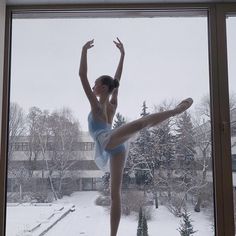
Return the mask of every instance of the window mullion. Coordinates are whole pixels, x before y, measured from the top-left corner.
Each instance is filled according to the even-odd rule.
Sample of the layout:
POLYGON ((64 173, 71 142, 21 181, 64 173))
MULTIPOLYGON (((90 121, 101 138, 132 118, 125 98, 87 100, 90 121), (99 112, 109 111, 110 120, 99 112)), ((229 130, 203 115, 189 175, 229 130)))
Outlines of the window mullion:
POLYGON ((211 105, 212 127, 212 139, 213 167, 214 182, 215 198, 215 214, 216 236, 234 236, 234 222, 232 178, 231 148, 230 145, 230 127, 229 104, 228 82, 227 59, 226 34, 226 24, 224 12, 220 6, 214 5, 209 9, 209 29, 210 71, 211 105))

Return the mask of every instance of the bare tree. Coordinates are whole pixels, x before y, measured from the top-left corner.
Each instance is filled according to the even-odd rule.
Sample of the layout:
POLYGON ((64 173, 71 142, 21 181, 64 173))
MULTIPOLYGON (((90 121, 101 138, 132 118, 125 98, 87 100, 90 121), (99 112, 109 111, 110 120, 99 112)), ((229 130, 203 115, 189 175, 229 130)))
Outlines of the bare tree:
POLYGON ((25 115, 23 109, 16 103, 10 103, 9 118, 9 134, 8 155, 8 174, 10 179, 12 179, 12 185, 16 186, 19 190, 20 200, 22 200, 22 193, 24 186, 24 185, 27 181, 29 176, 28 175, 24 166, 18 166, 14 165, 13 155, 16 150, 17 152, 16 146, 17 148, 17 141, 18 143, 20 139, 25 133, 25 115))
MULTIPOLYGON (((212 184, 207 179, 207 175, 209 171, 211 171, 210 167, 211 167, 212 158, 211 147, 211 134, 210 111, 210 99, 209 95, 205 95, 201 100, 198 106, 196 111, 197 115, 194 120, 195 139, 197 155, 195 155, 195 159, 197 166, 198 173, 196 180, 196 188, 195 188, 197 196, 197 200, 194 209, 196 212, 200 212, 202 202, 205 194, 210 192, 206 189, 210 187, 209 184, 212 188, 212 184)), ((230 93, 230 113, 236 108, 236 97, 234 93, 230 93)), ((232 147, 234 144, 232 142, 232 147)))
POLYGON ((212 157, 211 152, 211 134, 210 125, 211 127, 210 121, 204 123, 200 123, 201 118, 200 120, 195 120, 194 124, 195 128, 195 139, 197 155, 195 155, 195 161, 197 164, 197 172, 196 185, 198 186, 197 191, 197 199, 196 204, 194 208, 196 212, 200 212, 201 204, 203 199, 203 195, 205 191, 207 191, 208 184, 207 175, 207 171, 209 171, 210 166, 212 157))
MULTIPOLYGON (((200 103, 199 104, 196 109, 198 116, 202 118, 201 119, 205 120, 209 120, 211 116, 210 107, 211 109, 210 102, 210 98, 209 94, 207 94, 203 96, 200 103)), ((229 96, 229 107, 230 111, 231 111, 236 108, 236 94, 232 92, 229 96)))
POLYGON ((27 124, 29 148, 25 153, 28 157, 28 170, 32 178, 37 168, 41 166, 41 176, 43 184, 45 184, 44 178, 48 178, 53 195, 56 201, 62 194, 62 187, 63 181, 71 167, 76 163, 75 156, 78 155, 78 150, 79 132, 79 123, 74 119, 70 110, 66 108, 54 112, 50 114, 49 111, 44 110, 44 111, 36 107, 31 107, 27 117, 27 124), (44 163, 44 165, 40 165, 40 161, 44 163))
POLYGON ((59 181, 57 190, 60 196, 62 196, 62 186, 64 178, 68 177, 67 173, 78 160, 76 157, 78 154, 77 150, 78 146, 77 144, 79 140, 79 125, 77 121, 73 117, 72 113, 69 109, 65 108, 61 110, 53 112, 49 118, 49 124, 51 131, 51 153, 50 158, 51 162, 50 169, 50 173, 54 172, 58 177, 59 181))
POLYGON ((20 136, 24 134, 25 126, 25 116, 22 108, 16 103, 10 103, 9 120, 9 137, 8 156, 8 160, 12 160, 12 155, 14 150, 13 147, 15 143, 19 140, 20 136))
POLYGON ((34 170, 36 169, 37 161, 39 160, 41 151, 40 144, 39 136, 38 135, 38 128, 39 118, 41 117, 42 113, 42 112, 39 108, 35 107, 31 107, 27 116, 26 124, 27 128, 27 132, 28 148, 25 152, 25 154, 28 158, 28 170, 30 177, 33 177, 34 170))
MULTIPOLYGON (((35 130, 37 139, 38 139, 40 151, 41 151, 42 158, 45 164, 48 177, 51 189, 55 199, 56 201, 58 198, 57 193, 56 193, 54 185, 52 176, 52 172, 50 169, 49 164, 48 149, 48 145, 50 138, 51 134, 51 130, 49 126, 49 112, 46 110, 43 111, 38 113, 37 116, 37 121, 35 125, 35 130)), ((46 178, 45 177, 44 167, 43 169, 42 167, 42 179, 46 178)))
POLYGON ((23 196, 24 188, 25 184, 29 181, 29 175, 27 169, 23 166, 19 166, 16 168, 11 168, 11 173, 10 173, 13 180, 12 183, 14 186, 15 188, 16 186, 19 192, 19 201, 21 201, 23 200, 23 196))

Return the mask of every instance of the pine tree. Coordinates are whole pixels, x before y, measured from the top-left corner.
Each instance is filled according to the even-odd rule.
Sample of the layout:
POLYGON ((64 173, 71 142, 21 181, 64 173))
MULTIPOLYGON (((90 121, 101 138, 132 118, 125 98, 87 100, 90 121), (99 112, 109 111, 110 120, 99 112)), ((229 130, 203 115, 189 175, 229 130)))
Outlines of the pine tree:
MULTIPOLYGON (((153 154, 154 156, 153 160, 154 164, 153 175, 156 176, 155 174, 155 170, 159 169, 160 171, 164 170, 162 171, 167 174, 161 175, 162 181, 163 179, 164 184, 159 182, 157 185, 155 181, 154 182, 153 190, 154 192, 156 208, 157 206, 157 195, 158 185, 161 185, 164 191, 168 193, 168 199, 169 201, 171 197, 171 193, 173 190, 174 179, 173 176, 173 171, 176 159, 174 155, 175 149, 175 144, 176 140, 174 135, 172 134, 171 129, 171 120, 166 120, 160 124, 156 127, 152 129, 153 154)), ((168 109, 164 103, 164 107, 160 107, 157 111, 161 112, 165 110, 168 109)))
POLYGON ((126 121, 124 117, 118 112, 116 115, 115 120, 113 126, 113 128, 115 128, 119 127, 124 124, 126 123, 126 121))
POLYGON ((179 229, 178 227, 178 231, 179 231, 181 236, 189 236, 193 235, 193 234, 198 231, 194 231, 193 229, 192 220, 190 218, 190 214, 185 210, 183 214, 182 213, 183 221, 181 223, 179 229))
POLYGON ((148 229, 147 220, 145 214, 143 214, 143 236, 148 236, 148 229))
POLYGON ((142 207, 140 207, 139 214, 138 226, 137 231, 137 236, 143 236, 143 218, 142 207))
POLYGON ((190 182, 194 175, 194 162, 195 146, 196 144, 194 138, 194 134, 193 125, 191 119, 191 115, 186 111, 182 113, 177 121, 177 133, 176 138, 177 140, 176 151, 180 159, 179 162, 180 168, 182 169, 183 173, 184 182, 186 183, 190 182))
MULTIPOLYGON (((152 142, 151 133, 146 127, 139 132, 139 136, 137 138, 133 143, 131 153, 130 151, 130 156, 132 160, 135 167, 135 170, 136 184, 141 185, 145 185, 149 184, 152 180, 152 161, 151 163, 152 155, 152 142)), ((143 117, 149 114, 147 111, 147 107, 145 102, 144 100, 142 107, 142 111, 140 115, 143 117)))
POLYGON ((168 122, 163 122, 158 128, 154 128, 152 131, 152 139, 154 143, 155 152, 156 160, 159 162, 155 164, 162 164, 165 168, 169 168, 172 166, 171 165, 175 159, 174 155, 175 147, 174 149, 175 143, 175 138, 173 134, 171 134, 170 125, 170 123, 168 122))
POLYGON ((177 128, 176 129, 176 167, 178 170, 178 182, 176 185, 177 191, 181 192, 184 194, 182 203, 178 207, 178 215, 181 211, 182 206, 183 207, 187 200, 189 190, 193 187, 196 187, 196 180, 197 174, 194 157, 195 153, 195 147, 194 132, 190 114, 186 111, 177 117, 176 124, 177 128))
POLYGON ((182 155, 184 158, 184 160, 192 160, 195 153, 195 145, 194 136, 193 125, 191 119, 191 115, 186 111, 183 113, 182 113, 177 122, 177 138, 178 142, 177 149, 178 154, 182 155))
POLYGON ((140 117, 143 117, 149 114, 147 111, 148 107, 146 105, 146 101, 144 101, 142 107, 142 111, 140 115, 142 116, 140 117))
MULTIPOLYGON (((124 169, 123 174, 123 187, 126 187, 127 188, 130 182, 130 178, 131 179, 129 175, 130 166, 128 162, 127 160, 127 162, 124 169)), ((126 120, 122 114, 118 112, 116 115, 113 126, 113 129, 117 128, 121 126, 126 123, 126 120)))
POLYGON ((138 227, 137 232, 137 236, 148 236, 148 229, 147 220, 145 215, 142 210, 142 207, 140 207, 139 214, 138 227))

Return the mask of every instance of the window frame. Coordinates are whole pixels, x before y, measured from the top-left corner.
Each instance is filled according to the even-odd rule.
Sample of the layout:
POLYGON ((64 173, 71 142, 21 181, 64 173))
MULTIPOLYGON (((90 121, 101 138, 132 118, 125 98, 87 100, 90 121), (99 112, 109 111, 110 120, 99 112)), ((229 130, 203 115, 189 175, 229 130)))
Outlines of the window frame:
POLYGON ((122 13, 126 12, 135 18, 135 12, 141 12, 148 11, 162 13, 159 15, 170 15, 174 16, 179 12, 185 13, 191 16, 196 12, 207 11, 208 19, 208 35, 209 43, 208 47, 209 57, 209 79, 210 87, 211 109, 212 145, 213 163, 212 167, 214 184, 215 236, 234 236, 234 214, 233 195, 230 132, 229 100, 228 81, 227 58, 226 31, 226 23, 225 19, 227 14, 236 13, 236 4, 232 3, 226 4, 217 3, 185 4, 181 3, 169 4, 150 4, 97 4, 57 5, 37 5, 7 6, 6 11, 5 41, 4 64, 3 93, 2 120, 2 131, 0 169, 1 169, 0 178, 0 234, 5 236, 6 212, 7 160, 8 146, 8 131, 10 79, 11 43, 12 19, 14 14, 21 14, 26 17, 27 13, 29 17, 35 16, 39 17, 38 13, 47 13, 49 17, 55 17, 55 12, 65 16, 74 13, 78 11, 96 18, 99 11, 111 16, 115 13, 124 17, 122 13))

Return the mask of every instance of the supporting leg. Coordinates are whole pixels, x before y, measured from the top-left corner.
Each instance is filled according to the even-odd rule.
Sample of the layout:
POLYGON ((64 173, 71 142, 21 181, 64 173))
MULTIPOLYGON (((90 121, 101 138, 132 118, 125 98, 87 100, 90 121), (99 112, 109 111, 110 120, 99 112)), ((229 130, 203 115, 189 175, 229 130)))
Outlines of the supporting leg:
POLYGON ((111 202, 110 223, 110 236, 116 236, 117 234, 119 224, 121 215, 121 189, 123 173, 124 166, 125 160, 125 153, 120 153, 116 155, 111 157, 110 162, 111 185, 111 202))

